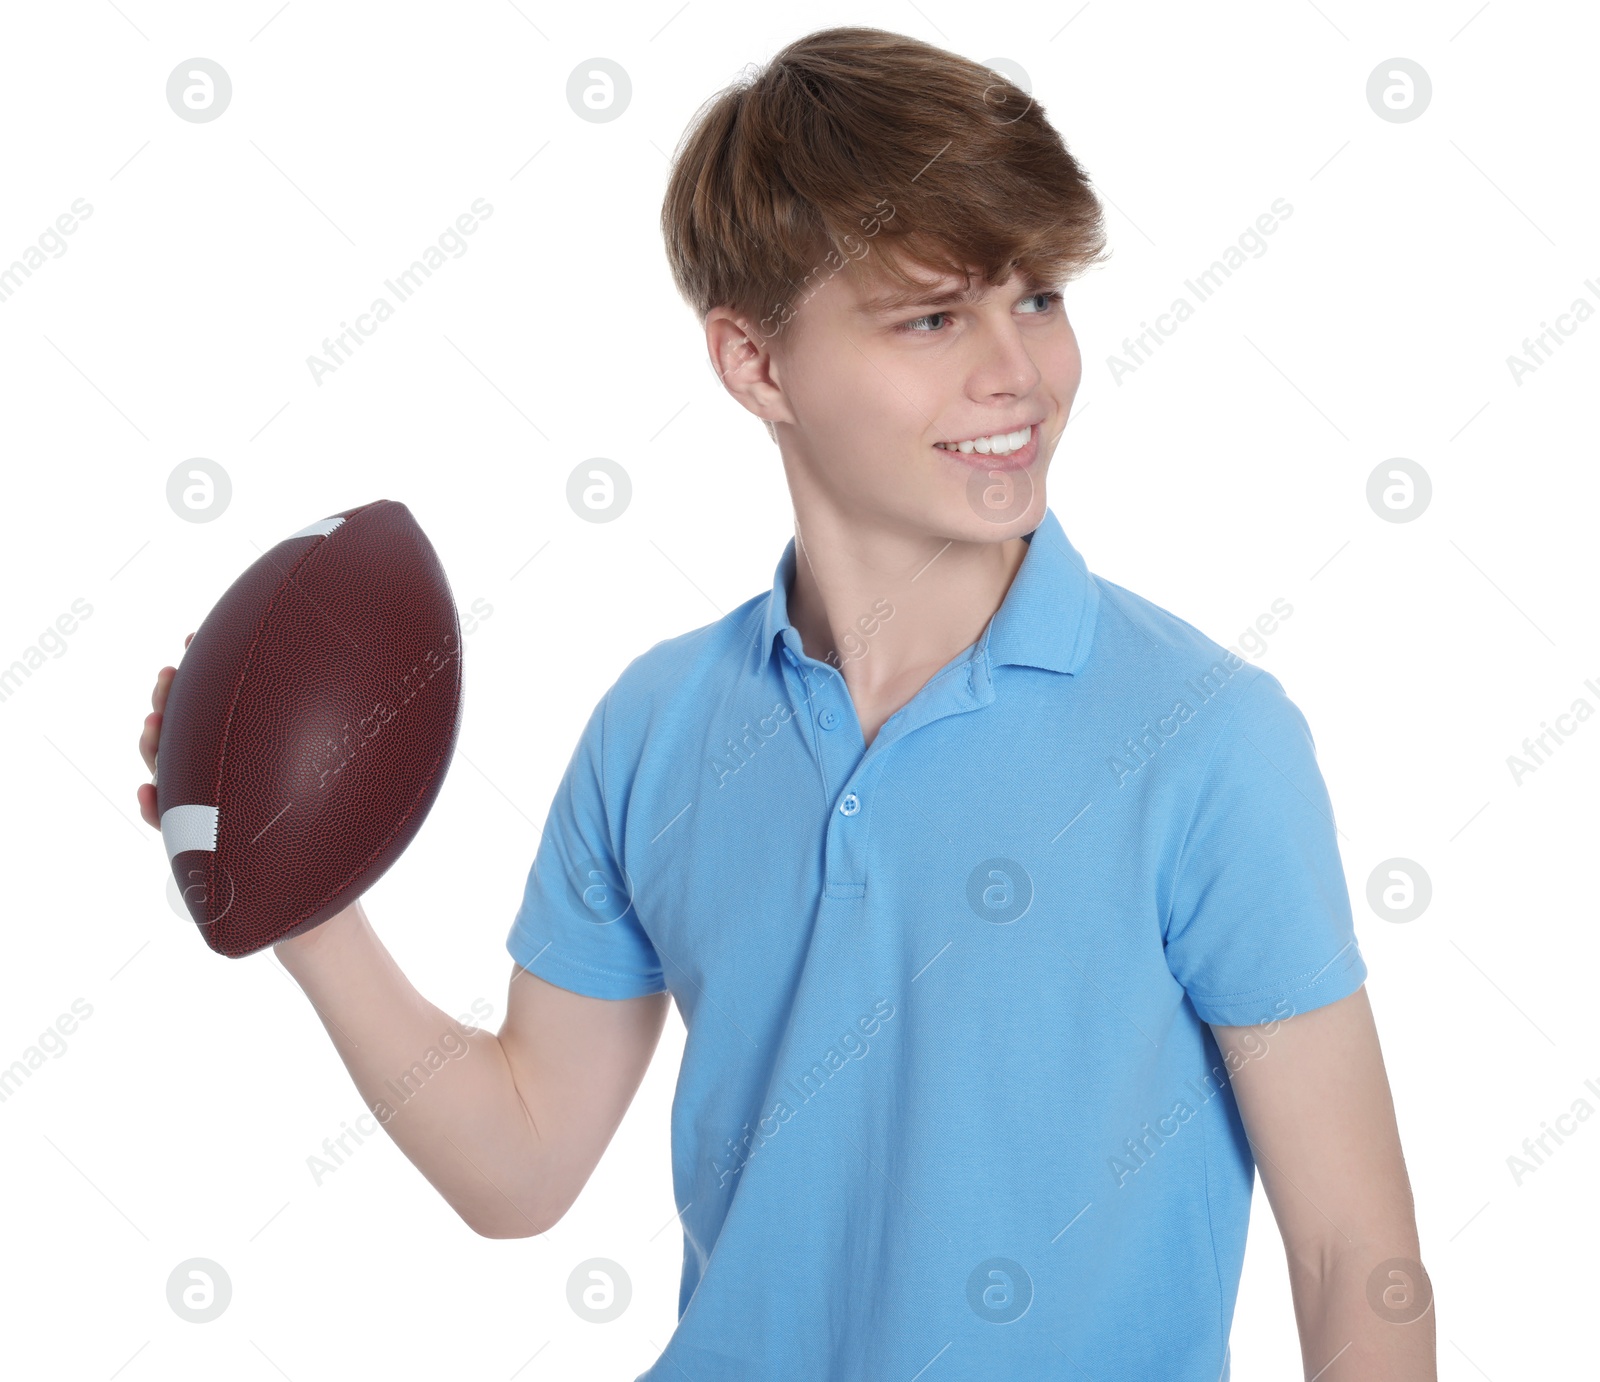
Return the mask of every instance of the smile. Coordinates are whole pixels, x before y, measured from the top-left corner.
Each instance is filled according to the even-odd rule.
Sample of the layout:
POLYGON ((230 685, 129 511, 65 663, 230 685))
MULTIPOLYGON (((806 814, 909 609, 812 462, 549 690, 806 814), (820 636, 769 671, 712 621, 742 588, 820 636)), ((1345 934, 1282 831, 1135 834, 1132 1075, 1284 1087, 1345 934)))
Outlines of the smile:
POLYGON ((950 451, 958 451, 963 454, 1006 455, 1022 450, 1033 438, 1035 423, 1017 430, 998 433, 960 441, 939 442, 934 444, 939 448, 950 451))
POLYGON ((1036 423, 1025 428, 957 442, 934 443, 934 447, 964 466, 986 471, 1027 469, 1039 456, 1041 425, 1036 423))

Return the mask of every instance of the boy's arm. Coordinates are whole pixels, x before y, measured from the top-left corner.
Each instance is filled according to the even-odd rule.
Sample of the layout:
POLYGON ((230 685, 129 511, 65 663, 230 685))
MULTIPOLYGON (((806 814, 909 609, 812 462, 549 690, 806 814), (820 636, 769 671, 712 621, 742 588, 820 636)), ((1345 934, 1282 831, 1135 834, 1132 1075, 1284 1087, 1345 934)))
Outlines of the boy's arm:
MULTIPOLYGON (((373 931, 359 900, 320 925, 274 945, 275 955, 308 995, 365 1102, 397 1145, 470 1227, 487 1238, 525 1237, 545 1231, 570 1208, 621 1122, 657 1046, 669 1001, 665 991, 614 1001, 562 990, 514 964, 504 1025, 498 1035, 456 1022, 419 994, 373 931)), ((160 670, 138 746, 146 766, 154 774, 164 709, 177 668, 160 670)), ((159 831, 154 780, 137 788, 141 817, 159 831)))
POLYGON ((1306 1376, 1324 1382, 1435 1382, 1437 1375, 1431 1288, 1422 1272, 1413 1201, 1371 1008, 1364 986, 1342 999, 1285 1020, 1247 1027, 1213 1025, 1266 1194, 1284 1241, 1306 1376))
POLYGON ((558 988, 513 964, 506 1019, 499 1035, 458 1023, 416 991, 372 929, 359 901, 320 926, 275 945, 275 953, 312 1002, 368 1108, 374 1109, 391 1139, 473 1230, 490 1238, 525 1237, 544 1232, 563 1215, 588 1179, 636 1092, 658 1042, 669 1000, 664 992, 626 1000, 599 1000, 558 988))

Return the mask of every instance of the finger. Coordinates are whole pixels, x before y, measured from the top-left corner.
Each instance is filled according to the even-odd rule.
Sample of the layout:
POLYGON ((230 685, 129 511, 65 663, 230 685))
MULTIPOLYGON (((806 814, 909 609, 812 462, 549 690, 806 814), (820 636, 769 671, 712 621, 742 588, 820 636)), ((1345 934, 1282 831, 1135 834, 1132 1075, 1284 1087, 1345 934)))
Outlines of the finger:
POLYGON ((159 736, 161 717, 158 712, 153 712, 146 717, 139 743, 139 750, 147 768, 154 772, 159 736))
POLYGON ((140 784, 137 793, 141 815, 145 822, 153 828, 159 829, 159 821, 156 815, 156 795, 155 788, 150 784, 140 784))
POLYGON ((195 632, 190 632, 185 639, 185 648, 187 648, 195 635, 195 632))
POLYGON ((158 714, 164 710, 177 669, 170 666, 162 669, 158 676, 157 683, 152 695, 152 706, 158 714))

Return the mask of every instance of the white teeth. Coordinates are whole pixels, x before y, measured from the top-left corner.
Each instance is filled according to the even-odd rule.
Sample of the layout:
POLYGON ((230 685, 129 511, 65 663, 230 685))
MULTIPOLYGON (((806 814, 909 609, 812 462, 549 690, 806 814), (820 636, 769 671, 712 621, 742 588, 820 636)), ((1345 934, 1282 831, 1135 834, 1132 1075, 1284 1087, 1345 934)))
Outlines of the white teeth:
POLYGON ((1002 455, 1009 454, 1020 449, 1028 443, 1033 430, 1031 426, 1014 432, 983 437, 958 443, 935 443, 943 449, 957 450, 966 455, 971 453, 1002 455))

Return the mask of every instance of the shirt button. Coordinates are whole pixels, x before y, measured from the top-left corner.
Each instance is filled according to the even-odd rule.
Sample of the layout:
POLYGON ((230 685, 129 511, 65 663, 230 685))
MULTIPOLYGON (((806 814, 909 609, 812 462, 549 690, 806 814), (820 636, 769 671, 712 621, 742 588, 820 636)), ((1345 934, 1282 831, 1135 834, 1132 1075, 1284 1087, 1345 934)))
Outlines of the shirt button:
POLYGON ((818 722, 823 730, 830 731, 836 728, 840 721, 840 716, 832 709, 824 709, 818 716, 818 722))
POLYGON ((839 807, 840 812, 847 816, 852 816, 858 813, 860 809, 860 802, 857 794, 852 792, 847 794, 842 800, 839 807))

